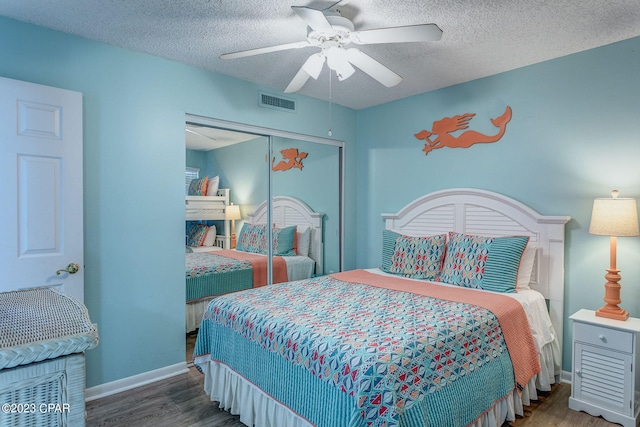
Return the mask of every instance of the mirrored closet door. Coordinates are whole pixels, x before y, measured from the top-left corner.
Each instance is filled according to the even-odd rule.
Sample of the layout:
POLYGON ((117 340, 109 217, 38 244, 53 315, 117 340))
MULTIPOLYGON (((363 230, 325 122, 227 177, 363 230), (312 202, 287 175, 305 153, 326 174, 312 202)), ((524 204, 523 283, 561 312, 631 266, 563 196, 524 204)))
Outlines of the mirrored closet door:
MULTIPOLYGON (((341 271, 341 173, 341 146, 279 136, 273 136, 272 141, 272 166, 271 170, 272 200, 276 201, 279 196, 292 197, 309 207, 312 212, 322 213, 321 224, 313 230, 312 237, 318 237, 315 245, 322 244, 315 254, 313 250, 314 240, 311 241, 311 255, 316 261, 316 274, 325 274, 341 271)), ((297 227, 304 230, 303 224, 297 227)), ((276 209, 274 215, 281 213, 276 209)), ((302 254, 306 248, 301 248, 302 254)), ((274 207, 279 205, 275 202, 274 207)))
POLYGON ((295 280, 342 271, 343 142, 233 123, 187 114, 185 130, 186 148, 185 192, 186 208, 187 332, 195 331, 210 299, 220 294, 278 282, 295 280), (206 177, 208 194, 202 196, 196 195, 206 177), (273 241, 273 246, 265 245, 266 241, 273 241))

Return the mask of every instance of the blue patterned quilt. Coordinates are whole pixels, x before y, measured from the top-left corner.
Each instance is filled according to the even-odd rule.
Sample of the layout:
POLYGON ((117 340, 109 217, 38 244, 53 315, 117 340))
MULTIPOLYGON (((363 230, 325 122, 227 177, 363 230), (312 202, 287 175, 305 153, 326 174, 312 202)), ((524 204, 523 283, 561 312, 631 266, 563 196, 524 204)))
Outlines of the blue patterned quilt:
POLYGON ((206 252, 199 253, 189 253, 185 254, 186 270, 186 301, 188 302, 202 298, 250 288, 253 286, 253 274, 251 262, 247 260, 238 260, 206 252))
POLYGON ((251 268, 251 264, 250 261, 244 260, 237 260, 207 252, 202 252, 200 253, 194 253, 186 254, 186 277, 189 278, 218 273, 234 271, 251 268))
POLYGON ((344 282, 329 276, 244 291, 219 297, 210 304, 202 321, 194 355, 210 354, 211 359, 225 363, 270 394, 316 425, 387 426, 414 425, 453 426, 466 425, 514 388, 513 371, 498 321, 490 311, 477 306, 360 284, 344 282), (343 421, 327 420, 321 411, 313 410, 319 396, 310 396, 311 401, 298 404, 300 390, 286 390, 284 374, 266 373, 263 367, 253 368, 251 361, 241 360, 258 347, 261 356, 274 360, 276 365, 294 365, 300 382, 320 381, 338 390, 351 401, 352 413, 345 416, 343 421), (478 387, 479 397, 457 406, 455 399, 468 399, 470 386, 478 387), (240 354, 230 354, 235 348, 240 354))

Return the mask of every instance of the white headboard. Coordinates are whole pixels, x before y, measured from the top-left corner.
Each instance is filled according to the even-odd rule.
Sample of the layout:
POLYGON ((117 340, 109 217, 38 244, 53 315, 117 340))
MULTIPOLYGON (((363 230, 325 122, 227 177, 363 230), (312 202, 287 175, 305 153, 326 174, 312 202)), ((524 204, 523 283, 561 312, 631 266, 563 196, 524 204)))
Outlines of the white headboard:
MULTIPOLYGON (((307 227, 311 227, 311 244, 309 256, 316 262, 316 273, 321 275, 324 271, 323 256, 323 245, 322 220, 323 214, 315 212, 305 203, 298 199, 287 196, 277 196, 272 198, 272 219, 274 224, 279 228, 296 225, 301 230, 307 227)), ((258 206, 253 213, 248 214, 248 222, 251 224, 267 224, 267 206, 266 201, 258 206)))
POLYGON ((550 317, 562 346, 564 285, 564 226, 570 220, 570 216, 544 216, 525 205, 509 197, 485 190, 466 188, 455 188, 430 193, 415 200, 394 214, 383 214, 386 229, 413 236, 440 234, 452 231, 462 233, 496 236, 523 235, 530 235, 530 242, 538 247, 536 259, 530 287, 540 292, 549 301, 550 317))

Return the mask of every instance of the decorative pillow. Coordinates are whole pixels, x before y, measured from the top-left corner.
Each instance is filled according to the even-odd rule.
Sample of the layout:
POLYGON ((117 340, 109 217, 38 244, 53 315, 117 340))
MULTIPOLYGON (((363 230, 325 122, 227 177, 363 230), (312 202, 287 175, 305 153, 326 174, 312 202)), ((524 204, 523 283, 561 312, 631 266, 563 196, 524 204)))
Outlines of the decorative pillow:
POLYGON ((265 225, 252 225, 248 223, 244 223, 237 240, 236 250, 255 253, 264 253, 266 246, 266 236, 267 234, 265 225))
POLYGON ((296 247, 296 251, 297 255, 309 257, 311 238, 311 227, 308 227, 302 231, 296 231, 297 238, 296 247))
POLYGON ((208 227, 203 224, 192 223, 189 226, 187 234, 187 245, 193 247, 202 246, 204 242, 206 235, 208 227))
MULTIPOLYGON (((297 253, 293 250, 296 230, 296 226, 288 226, 290 227, 278 228, 274 227, 272 232, 273 240, 273 255, 284 256, 293 256, 297 253)), ((267 253, 265 246, 264 253, 267 253)))
POLYGON ((214 246, 216 238, 216 234, 217 230, 215 225, 212 225, 207 228, 207 230, 204 241, 202 246, 205 246, 209 247, 214 246))
POLYGON ((191 181, 189 186, 188 195, 193 196, 206 196, 207 194, 208 176, 203 178, 195 179, 191 181))
POLYGON ((439 281, 451 284, 472 288, 479 288, 492 291, 508 293, 515 292, 518 270, 523 251, 529 240, 529 236, 498 237, 476 236, 450 232, 445 260, 439 281))
POLYGON ((297 228, 296 226, 296 231, 294 232, 294 236, 293 249, 294 255, 297 255, 298 236, 297 228))
POLYGON ((185 253, 193 253, 193 251, 191 247, 190 246, 186 246, 185 253))
POLYGON ((210 178, 208 180, 206 194, 206 195, 211 196, 216 196, 219 188, 219 176, 214 176, 216 177, 210 178))
POLYGON ((383 231, 383 249, 382 270, 394 274, 417 279, 430 280, 435 280, 440 273, 445 252, 446 234, 421 237, 408 236, 387 230, 383 231))
POLYGON ((530 283, 537 252, 537 246, 530 243, 525 247, 522 257, 518 271, 518 273, 516 285, 516 289, 519 290, 530 289, 529 283, 530 283))

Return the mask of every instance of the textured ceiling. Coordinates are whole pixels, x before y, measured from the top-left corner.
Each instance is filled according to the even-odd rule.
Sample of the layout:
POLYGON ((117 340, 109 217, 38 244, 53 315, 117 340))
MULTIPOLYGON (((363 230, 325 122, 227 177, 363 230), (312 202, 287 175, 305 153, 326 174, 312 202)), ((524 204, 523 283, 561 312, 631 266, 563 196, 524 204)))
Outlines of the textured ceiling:
MULTIPOLYGON (((330 83, 326 66, 317 80, 310 79, 299 93, 328 101, 331 83, 331 101, 355 109, 360 109, 616 42, 640 35, 640 0, 412 0, 400 1, 378 0, 352 0, 339 8, 343 16, 352 19, 357 30, 428 23, 436 23, 444 32, 439 42, 367 45, 359 48, 403 77, 403 81, 395 87, 386 88, 359 70, 341 83, 334 76, 330 83)), ((287 86, 307 57, 319 49, 313 47, 278 52, 234 60, 222 60, 218 57, 224 53, 306 40, 306 24, 290 9, 292 5, 325 9, 336 1, 240 0, 0 0, 0 15, 188 64, 282 90, 287 86)))
POLYGON ((191 150, 206 151, 220 148, 258 138, 261 136, 222 129, 199 125, 191 123, 187 123, 185 129, 185 134, 186 148, 191 150))

